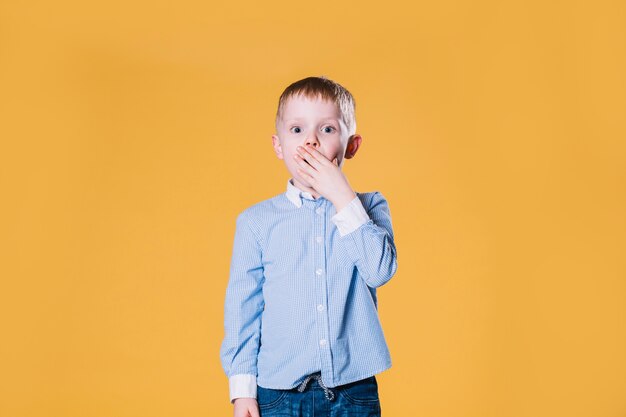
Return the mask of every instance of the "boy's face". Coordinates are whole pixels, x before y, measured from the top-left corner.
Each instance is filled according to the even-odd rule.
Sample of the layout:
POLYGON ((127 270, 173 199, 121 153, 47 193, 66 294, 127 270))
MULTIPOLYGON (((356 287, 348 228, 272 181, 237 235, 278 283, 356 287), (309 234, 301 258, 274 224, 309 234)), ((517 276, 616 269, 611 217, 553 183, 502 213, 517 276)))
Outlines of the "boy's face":
POLYGON ((300 96, 292 96, 284 105, 282 116, 277 125, 277 135, 272 136, 274 149, 278 158, 284 160, 288 170, 294 179, 296 185, 303 185, 305 189, 312 186, 298 174, 298 164, 293 155, 298 153, 296 148, 300 146, 304 147, 308 144, 324 155, 331 163, 336 156, 338 166, 342 167, 344 158, 352 158, 359 146, 361 139, 360 135, 354 135, 348 139, 346 126, 342 121, 336 104, 330 101, 319 98, 314 100, 300 96))

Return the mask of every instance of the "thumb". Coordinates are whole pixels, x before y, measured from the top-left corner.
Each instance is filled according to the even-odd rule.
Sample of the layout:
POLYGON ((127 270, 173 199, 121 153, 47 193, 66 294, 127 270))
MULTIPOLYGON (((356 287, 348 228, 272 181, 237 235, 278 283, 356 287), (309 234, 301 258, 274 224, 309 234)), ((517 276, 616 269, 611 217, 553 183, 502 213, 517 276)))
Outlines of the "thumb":
POLYGON ((338 159, 336 156, 333 160, 333 162, 337 167, 338 165, 338 159))

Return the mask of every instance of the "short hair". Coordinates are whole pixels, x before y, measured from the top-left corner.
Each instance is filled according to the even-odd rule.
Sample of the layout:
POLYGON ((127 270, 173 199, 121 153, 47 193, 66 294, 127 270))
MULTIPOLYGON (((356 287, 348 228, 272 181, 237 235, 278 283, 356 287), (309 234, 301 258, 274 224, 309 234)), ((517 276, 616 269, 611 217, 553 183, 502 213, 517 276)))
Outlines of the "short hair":
POLYGON ((277 130, 279 121, 282 118, 284 106, 288 99, 295 96, 302 96, 311 99, 315 99, 319 98, 330 101, 336 104, 339 110, 340 116, 347 128, 348 138, 356 133, 355 105, 355 101, 352 95, 348 90, 338 83, 327 78, 323 75, 319 77, 313 76, 302 79, 291 84, 284 90, 279 99, 275 122, 277 130))

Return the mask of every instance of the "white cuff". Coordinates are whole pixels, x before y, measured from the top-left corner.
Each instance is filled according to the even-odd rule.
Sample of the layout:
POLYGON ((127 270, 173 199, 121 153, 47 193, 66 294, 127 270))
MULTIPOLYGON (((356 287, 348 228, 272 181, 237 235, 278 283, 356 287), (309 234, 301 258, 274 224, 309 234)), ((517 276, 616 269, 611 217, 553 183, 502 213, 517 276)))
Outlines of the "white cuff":
POLYGON ((350 203, 330 218, 337 227, 341 236, 344 236, 360 227, 363 224, 367 222, 370 218, 363 206, 358 196, 356 196, 350 203))
POLYGON ((257 398, 257 390, 256 375, 248 374, 236 374, 238 375, 232 375, 229 379, 230 399, 231 405, 236 398, 257 398))

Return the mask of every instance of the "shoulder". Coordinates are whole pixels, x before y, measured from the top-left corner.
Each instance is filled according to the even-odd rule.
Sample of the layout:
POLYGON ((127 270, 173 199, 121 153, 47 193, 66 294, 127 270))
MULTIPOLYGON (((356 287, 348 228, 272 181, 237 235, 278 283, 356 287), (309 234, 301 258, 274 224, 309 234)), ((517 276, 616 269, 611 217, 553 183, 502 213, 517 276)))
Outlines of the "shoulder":
POLYGON ((265 220, 271 218, 283 208, 285 199, 283 194, 279 194, 270 198, 253 204, 245 208, 238 213, 236 217, 236 222, 238 227, 241 226, 249 227, 258 235, 260 235, 264 227, 265 220))

